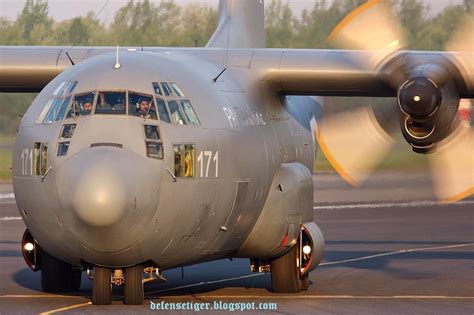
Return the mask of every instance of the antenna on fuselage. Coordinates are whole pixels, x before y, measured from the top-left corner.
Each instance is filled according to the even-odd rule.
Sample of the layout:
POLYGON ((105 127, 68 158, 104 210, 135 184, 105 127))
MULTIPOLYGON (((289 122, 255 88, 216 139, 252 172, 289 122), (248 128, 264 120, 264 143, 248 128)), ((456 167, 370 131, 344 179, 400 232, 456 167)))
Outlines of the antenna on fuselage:
POLYGON ((119 62, 119 46, 117 46, 116 51, 116 62, 114 66, 114 69, 119 69, 121 66, 119 62))

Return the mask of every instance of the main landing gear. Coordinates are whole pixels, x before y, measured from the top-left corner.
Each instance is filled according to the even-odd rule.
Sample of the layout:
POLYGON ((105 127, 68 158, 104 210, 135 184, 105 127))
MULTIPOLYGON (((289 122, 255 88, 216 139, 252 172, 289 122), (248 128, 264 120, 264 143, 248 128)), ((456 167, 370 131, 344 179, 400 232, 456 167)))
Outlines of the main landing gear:
POLYGON ((81 270, 75 269, 72 265, 52 256, 45 251, 41 249, 41 282, 42 290, 46 292, 67 292, 79 290, 81 283, 81 270))
MULTIPOLYGON (((141 305, 144 301, 144 294, 143 275, 144 269, 142 265, 137 265, 135 266, 125 268, 124 278, 122 282, 124 283, 124 304, 129 305, 141 305)), ((107 305, 111 304, 112 298, 112 288, 113 278, 116 282, 117 280, 116 276, 112 277, 112 270, 109 268, 94 266, 93 287, 92 303, 96 305, 107 305)))
POLYGON ((307 290, 309 286, 309 282, 308 275, 301 276, 297 265, 298 253, 298 246, 294 246, 288 253, 272 261, 270 269, 271 271, 271 275, 272 291, 275 293, 296 293, 307 290))
POLYGON ((315 269, 321 261, 324 251, 324 238, 320 229, 313 221, 302 225, 300 232, 300 236, 296 245, 286 254, 271 261, 270 266, 272 285, 272 291, 276 293, 295 293, 308 290, 309 286, 309 272, 315 269))

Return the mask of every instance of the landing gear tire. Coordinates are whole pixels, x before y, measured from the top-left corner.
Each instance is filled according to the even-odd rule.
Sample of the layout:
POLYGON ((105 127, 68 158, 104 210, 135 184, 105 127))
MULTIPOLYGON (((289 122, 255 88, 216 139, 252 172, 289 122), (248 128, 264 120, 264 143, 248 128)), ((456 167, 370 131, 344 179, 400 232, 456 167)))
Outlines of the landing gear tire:
POLYGON ((142 265, 138 265, 126 268, 125 271, 124 296, 124 303, 127 305, 139 305, 143 304, 144 300, 143 270, 144 270, 142 265))
POLYGON ((81 282, 81 271, 74 269, 72 265, 50 255, 46 251, 42 250, 41 255, 42 266, 41 269, 41 285, 43 291, 52 293, 57 292, 65 292, 76 291, 80 288, 81 282))
POLYGON ((300 282, 301 280, 301 291, 307 291, 309 288, 309 278, 307 273, 306 275, 302 276, 300 282))
POLYGON ((95 305, 111 305, 112 295, 111 270, 112 269, 96 266, 95 266, 94 269, 93 286, 93 290, 92 303, 95 305))
POLYGON ((297 265, 297 261, 298 249, 295 245, 288 253, 276 259, 271 262, 271 274, 272 292, 277 293, 297 293, 301 291, 302 285, 297 265))

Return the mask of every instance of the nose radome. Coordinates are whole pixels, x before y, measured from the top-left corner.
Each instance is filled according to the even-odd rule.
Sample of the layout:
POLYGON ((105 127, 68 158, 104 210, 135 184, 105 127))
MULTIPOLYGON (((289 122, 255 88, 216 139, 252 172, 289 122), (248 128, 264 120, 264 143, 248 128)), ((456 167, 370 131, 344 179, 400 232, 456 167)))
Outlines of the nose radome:
POLYGON ((120 221, 120 225, 129 224, 134 221, 136 215, 144 216, 146 211, 150 211, 157 206, 157 188, 156 181, 159 177, 156 166, 148 164, 148 160, 131 151, 119 148, 105 147, 89 148, 78 153, 66 160, 58 171, 56 178, 56 184, 59 200, 64 216, 78 219, 86 226, 93 228, 98 228, 116 225, 120 221))
POLYGON ((77 178, 76 187, 72 192, 72 208, 76 215, 85 223, 91 226, 100 227, 112 225, 120 220, 125 213, 127 205, 127 199, 130 189, 127 189, 127 179, 122 177, 117 170, 119 166, 111 160, 106 164, 93 165, 77 178))

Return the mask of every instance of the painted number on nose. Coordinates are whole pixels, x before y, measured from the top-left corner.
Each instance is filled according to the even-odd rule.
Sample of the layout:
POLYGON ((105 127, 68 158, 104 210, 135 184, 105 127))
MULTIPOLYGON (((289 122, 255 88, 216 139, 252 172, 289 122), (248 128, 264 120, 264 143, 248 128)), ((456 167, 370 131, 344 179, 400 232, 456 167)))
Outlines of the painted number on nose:
POLYGON ((32 176, 33 174, 33 150, 29 149, 24 149, 22 152, 21 156, 22 164, 22 175, 24 176, 28 176, 28 175, 32 176), (29 173, 28 171, 29 169, 29 173))
POLYGON ((201 151, 199 155, 197 160, 199 164, 200 168, 200 177, 208 178, 209 176, 209 171, 211 167, 211 166, 215 166, 215 177, 218 177, 219 165, 219 154, 217 150, 216 152, 210 151, 201 151))

